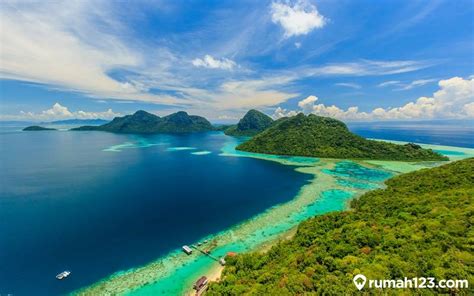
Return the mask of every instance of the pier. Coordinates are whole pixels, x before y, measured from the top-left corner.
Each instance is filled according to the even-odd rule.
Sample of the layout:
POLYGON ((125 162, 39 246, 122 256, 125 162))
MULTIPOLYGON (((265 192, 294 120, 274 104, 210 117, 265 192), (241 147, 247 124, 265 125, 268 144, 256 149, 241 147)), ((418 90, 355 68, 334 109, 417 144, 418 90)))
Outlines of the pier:
POLYGON ((210 252, 207 252, 199 248, 195 245, 191 245, 192 248, 207 256, 212 259, 218 262, 220 262, 220 259, 210 254, 210 252))

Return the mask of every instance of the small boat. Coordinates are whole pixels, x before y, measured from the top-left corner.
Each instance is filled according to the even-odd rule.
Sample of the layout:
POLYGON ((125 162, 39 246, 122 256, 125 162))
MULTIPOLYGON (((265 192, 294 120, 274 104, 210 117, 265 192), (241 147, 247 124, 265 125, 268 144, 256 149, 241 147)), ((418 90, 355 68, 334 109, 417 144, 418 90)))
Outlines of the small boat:
POLYGON ((185 253, 189 255, 192 254, 192 250, 189 246, 185 245, 182 247, 182 248, 185 253))
POLYGON ((56 274, 56 278, 59 280, 62 280, 68 277, 71 273, 72 272, 65 270, 67 271, 64 271, 60 273, 57 276, 56 274))

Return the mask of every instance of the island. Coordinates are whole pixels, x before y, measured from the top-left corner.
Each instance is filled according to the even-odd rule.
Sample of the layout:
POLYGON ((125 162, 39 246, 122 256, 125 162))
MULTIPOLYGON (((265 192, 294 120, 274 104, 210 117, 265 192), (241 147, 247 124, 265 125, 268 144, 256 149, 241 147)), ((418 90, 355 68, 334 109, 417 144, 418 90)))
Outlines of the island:
POLYGON ((23 131, 46 131, 57 130, 54 128, 48 128, 40 126, 28 126, 23 129, 23 131))
MULTIPOLYGON (((474 279, 470 264, 473 258, 470 242, 472 238, 471 224, 474 200, 474 157, 434 168, 417 171, 395 177, 386 181, 387 188, 368 192, 351 202, 352 211, 330 213, 312 218, 300 224, 294 238, 278 243, 266 252, 245 253, 226 258, 226 266, 219 282, 211 284, 207 295, 305 295, 309 294, 352 295, 357 291, 352 281, 354 276, 360 273, 371 279, 398 279, 418 277, 432 277, 438 279, 465 279, 472 283, 474 279)), ((455 289, 434 288, 433 293, 457 294, 455 289)))
POLYGON ((401 145, 385 142, 366 139, 351 132, 343 122, 332 118, 319 116, 313 114, 305 115, 301 113, 291 117, 280 119, 267 129, 245 142, 237 146, 236 150, 259 153, 280 155, 303 156, 326 158, 353 159, 389 160, 408 161, 442 161, 449 159, 429 149, 424 149, 417 145, 412 143, 401 145))
POLYGON ((165 133, 181 133, 196 132, 211 131, 215 129, 208 120, 203 117, 193 115, 189 115, 185 112, 181 111, 162 117, 152 114, 142 110, 139 110, 133 114, 114 118, 111 122, 97 126, 84 126, 70 129, 73 131, 102 131, 118 133, 131 133, 142 134, 165 133))
POLYGON ((257 110, 253 109, 247 112, 243 118, 239 121, 237 125, 230 126, 224 131, 226 135, 235 136, 253 136, 261 132, 271 126, 274 122, 272 118, 261 112, 257 110))

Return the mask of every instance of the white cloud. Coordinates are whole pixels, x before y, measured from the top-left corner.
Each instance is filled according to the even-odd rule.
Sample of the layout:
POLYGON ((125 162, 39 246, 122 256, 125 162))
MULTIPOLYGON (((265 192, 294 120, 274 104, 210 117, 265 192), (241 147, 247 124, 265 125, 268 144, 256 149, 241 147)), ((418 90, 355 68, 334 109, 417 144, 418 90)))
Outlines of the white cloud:
POLYGON ((298 106, 304 111, 308 112, 308 111, 310 112, 312 107, 314 104, 318 99, 316 96, 311 95, 304 99, 299 102, 298 101, 298 106))
POLYGON ((215 58, 210 55, 205 55, 203 59, 197 58, 192 61, 193 65, 197 67, 202 67, 214 69, 232 70, 236 65, 236 63, 235 62, 231 60, 226 58, 218 59, 215 58))
POLYGON ((238 117, 230 115, 219 115, 218 118, 220 120, 235 120, 239 119, 238 117))
MULTIPOLYGON (((0 78, 40 83, 46 87, 78 92, 102 101, 111 100, 118 102, 144 101, 166 105, 170 108, 196 110, 203 114, 224 114, 221 110, 268 107, 276 105, 298 95, 295 91, 284 90, 293 82, 310 76, 350 76, 383 75, 413 71, 431 66, 427 61, 377 61, 363 60, 354 62, 329 64, 318 67, 296 67, 280 71, 274 70, 271 77, 265 72, 241 72, 235 70, 241 68, 234 61, 225 58, 219 59, 209 55, 195 60, 164 47, 135 40, 126 23, 121 22, 117 8, 112 6, 115 2, 85 0, 56 2, 46 1, 28 2, 0 1, 1 48, 0 78), (195 66, 231 70, 223 74, 219 71, 203 71, 195 66), (120 79, 110 73, 117 74, 120 79)), ((293 17, 301 15, 304 20, 320 15, 322 25, 324 19, 312 5, 300 1, 292 5, 285 2, 274 3, 281 13, 282 26, 293 17)), ((296 28, 301 25, 297 19, 296 28)), ((294 33, 303 31, 294 29, 294 33)), ((229 43, 235 43, 231 37, 229 43)), ((218 56, 230 56, 225 53, 218 56)))
POLYGON ((294 44, 297 49, 301 48, 301 45, 303 45, 299 42, 295 42, 294 44))
POLYGON ((339 86, 346 87, 356 89, 360 89, 362 88, 359 84, 353 83, 337 83, 334 85, 339 86))
POLYGON ((277 107, 275 110, 273 115, 271 116, 275 119, 278 119, 284 117, 288 117, 292 116, 297 115, 298 112, 296 111, 289 111, 286 109, 280 108, 282 107, 277 107))
MULTIPOLYGON (((410 120, 425 119, 474 118, 474 79, 464 79, 460 77, 454 77, 449 79, 438 81, 439 89, 430 97, 420 97, 416 101, 408 103, 402 106, 393 108, 377 108, 369 112, 359 112, 358 107, 354 106, 345 110, 334 105, 328 106, 321 104, 315 104, 319 99, 315 96, 310 96, 298 103, 302 112, 338 118, 344 120, 410 120)), ((278 108, 275 112, 275 116, 286 116, 297 111, 289 111, 278 108)))
POLYGON ((374 75, 372 76, 397 74, 415 71, 432 66, 435 63, 428 61, 402 60, 387 61, 367 60, 359 60, 361 61, 344 63, 330 64, 315 68, 311 68, 307 69, 305 74, 308 76, 331 76, 335 75, 340 76, 367 76, 374 75))
POLYGON ((117 81, 107 74, 110 70, 122 68, 134 69, 143 66, 144 55, 140 52, 129 47, 123 36, 125 29, 112 16, 112 10, 107 2, 87 1, 68 1, 58 2, 45 1, 41 2, 0 2, 0 22, 2 29, 0 40, 2 44, 0 70, 0 78, 13 79, 40 83, 59 88, 81 92, 94 97, 121 99, 135 99, 145 101, 158 101, 162 103, 178 103, 182 100, 168 96, 158 96, 144 92, 138 84, 117 81))
POLYGON ((377 85, 377 87, 397 86, 399 87, 394 90, 408 90, 428 84, 437 81, 437 79, 421 79, 406 83, 407 82, 403 82, 396 80, 383 82, 377 85))
POLYGON ((420 80, 416 80, 409 83, 401 87, 399 90, 408 90, 421 86, 437 81, 437 79, 422 79, 420 80))
POLYGON ((39 113, 20 111, 20 113, 16 115, 0 115, 0 120, 13 120, 42 121, 46 121, 68 119, 110 119, 117 116, 121 116, 121 114, 113 112, 111 108, 107 110, 102 112, 89 112, 80 110, 75 112, 71 111, 66 107, 56 102, 51 108, 43 111, 39 113))
POLYGON ((376 86, 379 87, 386 87, 392 85, 397 85, 401 83, 401 81, 396 80, 392 80, 390 81, 386 81, 381 83, 376 86))
POLYGON ((288 38, 292 36, 305 35, 311 32, 312 30, 322 28, 327 23, 327 19, 322 15, 320 14, 315 6, 306 1, 300 0, 293 4, 293 5, 288 2, 272 2, 271 9, 272 21, 276 24, 280 24, 283 28, 285 32, 284 37, 288 38))
POLYGON ((463 107, 463 109, 462 111, 468 116, 466 117, 474 118, 474 102, 470 102, 472 103, 465 104, 463 107))

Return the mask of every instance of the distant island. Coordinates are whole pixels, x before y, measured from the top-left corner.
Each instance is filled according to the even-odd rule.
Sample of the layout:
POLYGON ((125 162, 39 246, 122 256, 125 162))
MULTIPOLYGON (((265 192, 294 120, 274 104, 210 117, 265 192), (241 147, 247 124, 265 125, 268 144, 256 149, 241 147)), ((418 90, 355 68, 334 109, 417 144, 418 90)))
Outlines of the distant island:
MULTIPOLYGON (((352 211, 335 212, 315 217, 300 224, 294 237, 290 240, 280 242, 265 253, 255 252, 226 258, 226 266, 220 281, 212 284, 206 295, 352 295, 356 289, 351 280, 359 272, 371 279, 397 279, 428 275, 438 279, 447 278, 472 280, 471 258, 472 254, 469 243, 471 238, 472 210, 474 191, 473 183, 474 157, 434 168, 422 170, 398 176, 386 181, 387 188, 366 193, 351 203, 352 211)), ((431 293, 456 294, 460 290, 435 288, 431 293)))
POLYGON ((73 131, 102 131, 118 133, 132 133, 141 134, 164 133, 181 133, 196 132, 211 131, 215 129, 209 121, 203 117, 190 115, 183 111, 178 112, 162 117, 152 114, 142 110, 139 110, 132 115, 128 115, 123 117, 116 117, 111 122, 98 126, 83 126, 71 129, 73 131))
POLYGON ((48 128, 40 126, 36 126, 36 125, 34 126, 29 126, 24 128, 23 131, 46 131, 57 130, 53 128, 48 128))
POLYGON ((265 114, 259 111, 252 109, 247 112, 243 118, 239 121, 237 125, 231 126, 224 130, 224 134, 232 136, 253 136, 261 132, 271 126, 274 122, 272 118, 265 114))
POLYGON ((431 161, 448 160, 448 158, 428 149, 424 149, 415 144, 398 145, 392 143, 370 140, 361 137, 350 132, 344 123, 333 118, 323 117, 312 114, 306 116, 301 113, 295 116, 278 120, 273 125, 249 140, 237 146, 237 150, 259 153, 283 155, 304 156, 326 158, 353 159, 367 159, 413 161, 431 161))

